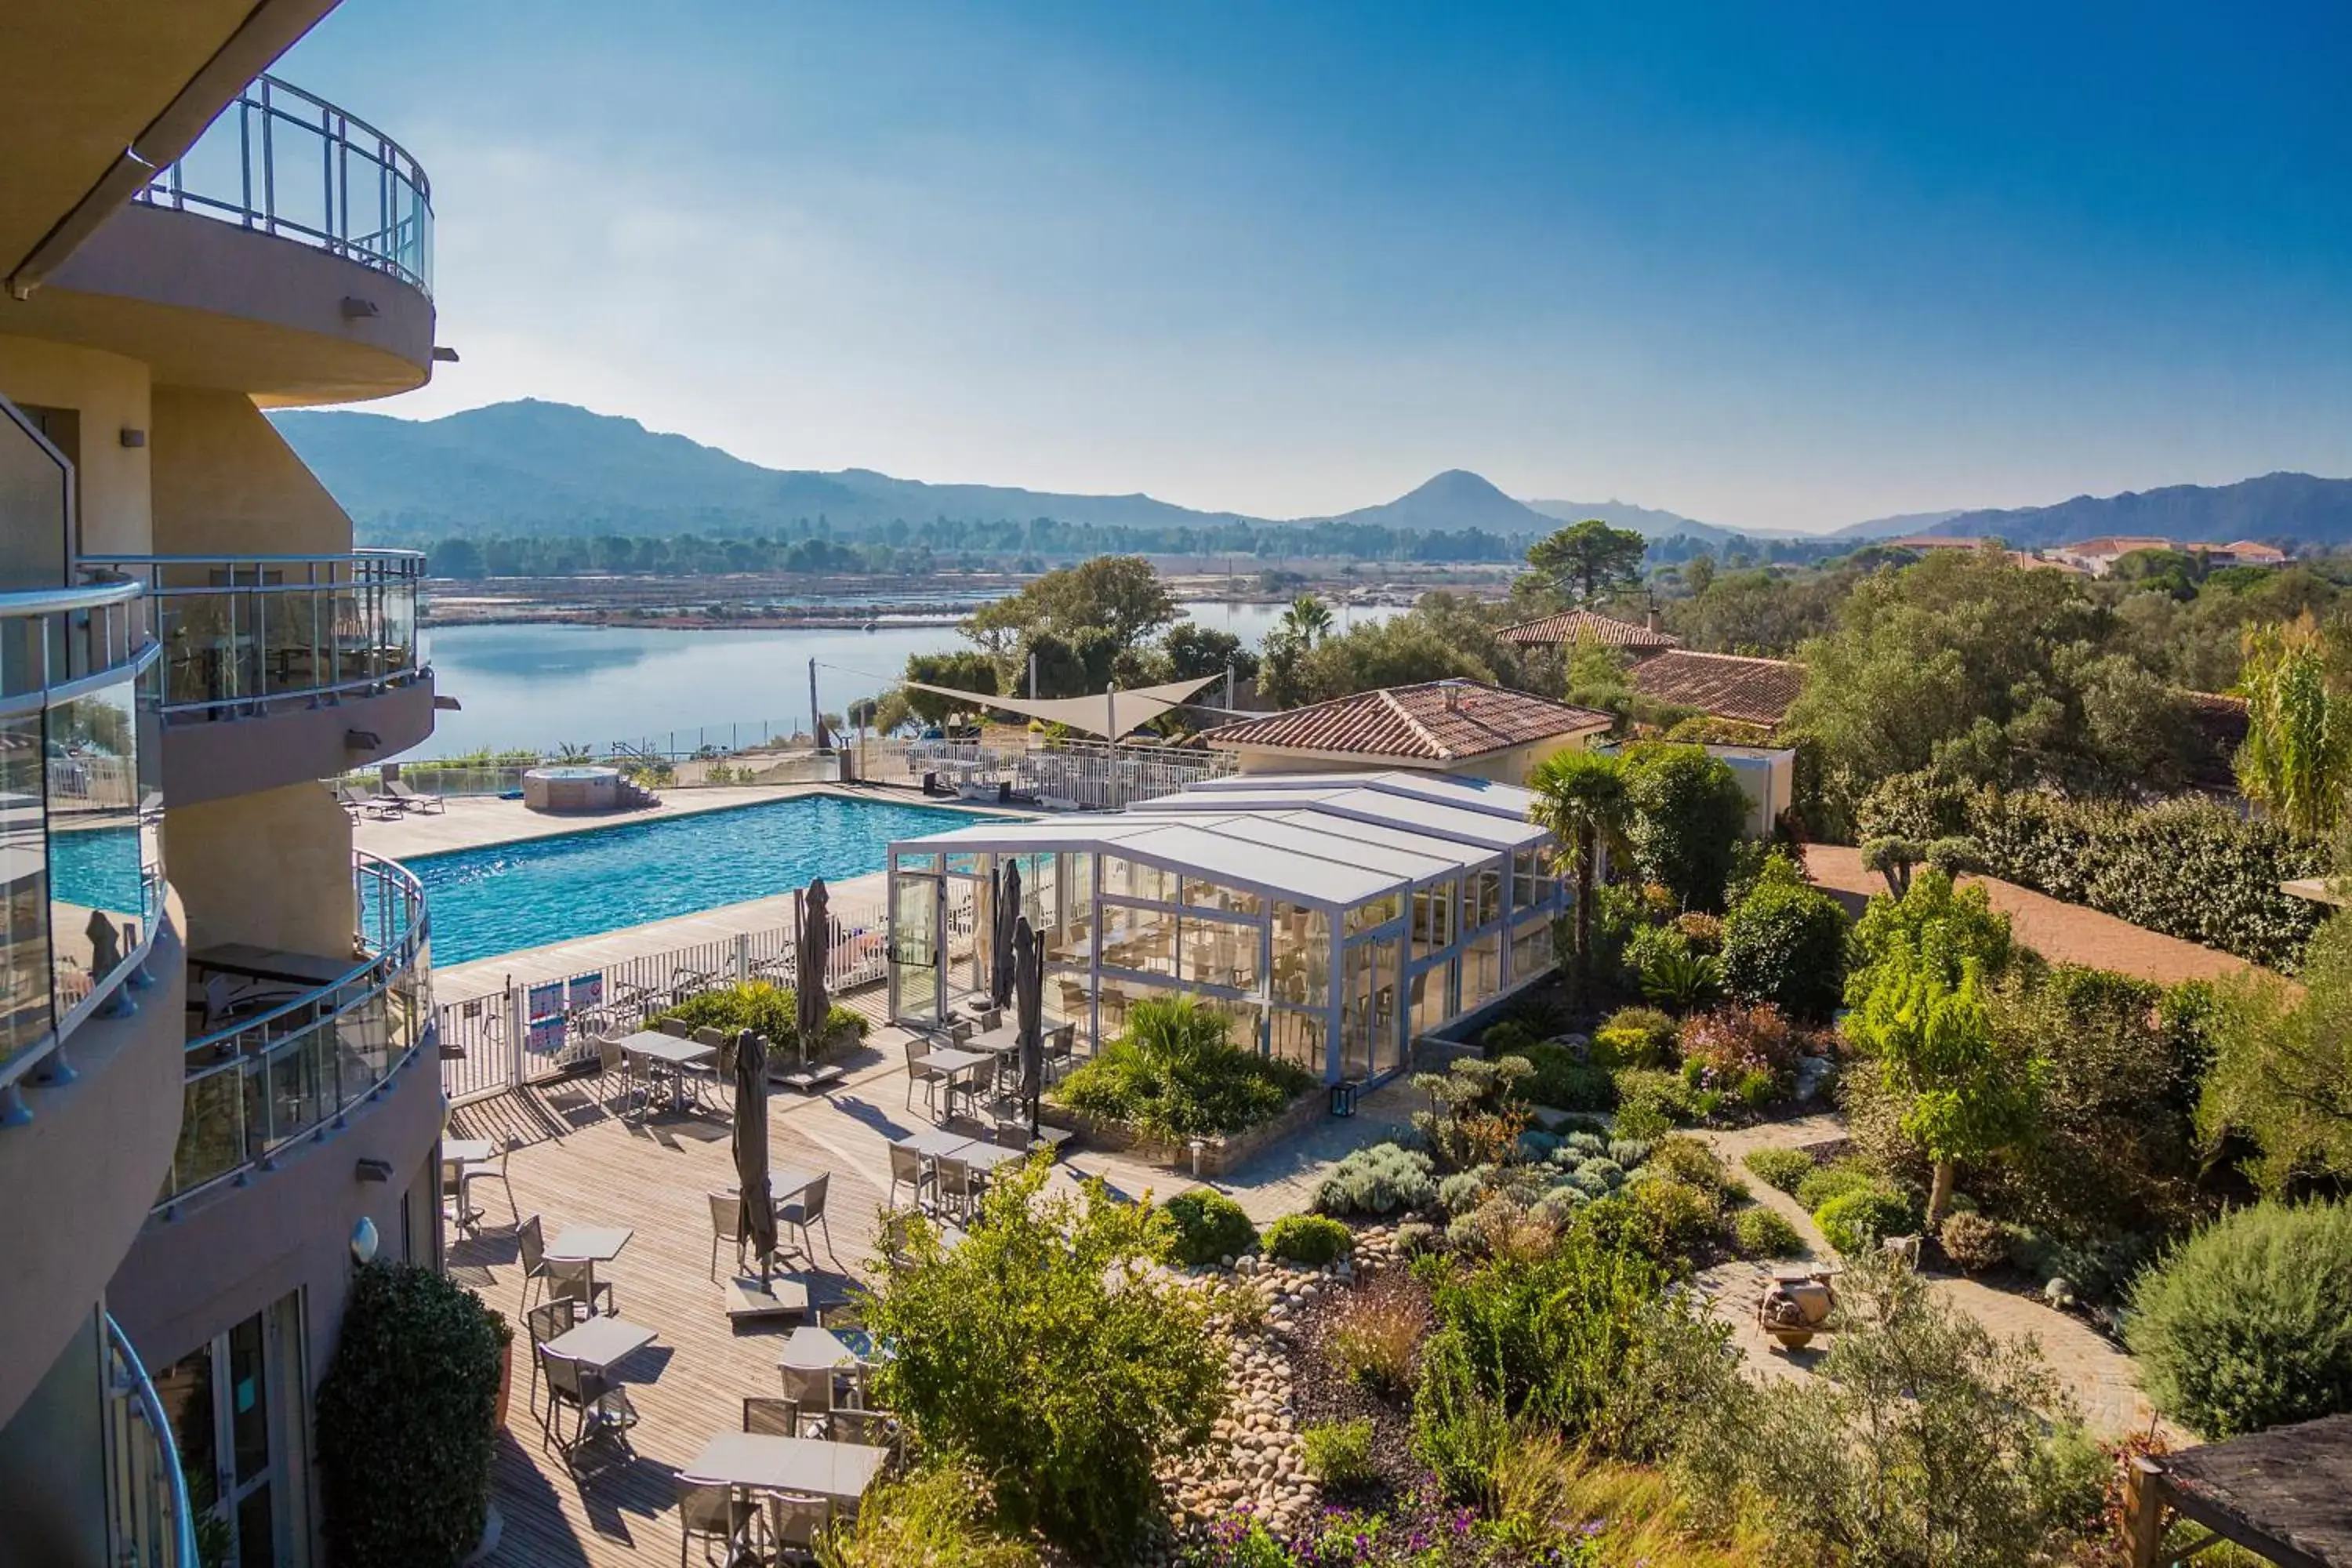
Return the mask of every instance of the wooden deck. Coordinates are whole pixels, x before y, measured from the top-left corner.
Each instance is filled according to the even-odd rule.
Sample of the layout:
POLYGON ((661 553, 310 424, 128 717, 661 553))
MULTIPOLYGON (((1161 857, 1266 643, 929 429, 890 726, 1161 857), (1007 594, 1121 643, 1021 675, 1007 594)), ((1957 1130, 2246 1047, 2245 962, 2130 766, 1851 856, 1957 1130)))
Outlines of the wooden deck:
MULTIPOLYGON (((773 1358, 793 1319, 738 1330, 723 1313, 722 1284, 733 1264, 732 1244, 721 1246, 717 1281, 710 1277, 711 1231, 706 1194, 733 1185, 730 1122, 720 1114, 659 1114, 632 1125, 594 1101, 593 1079, 573 1090, 559 1086, 501 1096, 455 1111, 453 1135, 523 1140, 509 1163, 515 1201, 524 1217, 539 1214, 551 1239, 569 1224, 626 1225, 635 1233, 616 1261, 597 1270, 614 1282, 619 1316, 659 1331, 656 1342, 618 1364, 640 1415, 629 1459, 606 1447, 588 1457, 576 1478, 543 1437, 531 1409, 530 1356, 517 1354, 507 1433, 493 1474, 504 1534, 493 1562, 503 1564, 625 1564, 675 1561, 681 1542, 673 1501, 673 1475, 714 1433, 740 1428, 741 1397, 781 1392, 773 1358)), ((860 1278, 887 1183, 886 1141, 926 1124, 903 1110, 904 1079, 877 1059, 829 1100, 804 1101, 782 1089, 771 1102, 772 1165, 829 1172, 830 1252, 820 1227, 815 1268, 793 1258, 815 1301, 839 1300, 860 1278)), ((476 1185, 476 1203, 488 1211, 476 1237, 450 1237, 448 1271, 509 1318, 521 1343, 521 1284, 514 1230, 500 1191, 476 1185)))

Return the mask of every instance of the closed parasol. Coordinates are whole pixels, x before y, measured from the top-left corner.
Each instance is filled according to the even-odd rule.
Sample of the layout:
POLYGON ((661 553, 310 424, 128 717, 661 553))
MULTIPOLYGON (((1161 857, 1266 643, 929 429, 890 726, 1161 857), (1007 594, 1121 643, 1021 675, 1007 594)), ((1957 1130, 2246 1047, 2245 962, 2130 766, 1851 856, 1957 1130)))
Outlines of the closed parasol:
POLYGON ((1017 858, 1006 858, 992 929, 991 998, 1000 1009, 1012 1002, 1014 984, 1015 922, 1022 917, 1022 880, 1017 858))
POLYGON ((735 1053, 733 1154, 738 1182, 740 1232, 761 1261, 763 1277, 772 1267, 779 1237, 771 1189, 767 1083, 766 1043, 763 1037, 747 1029, 738 1036, 735 1053))
POLYGON ((825 975, 832 942, 828 891, 821 876, 811 882, 802 901, 803 923, 798 934, 796 1020, 802 1068, 806 1069, 816 1043, 823 1038, 831 1003, 825 989, 825 975))
POLYGON ((1022 1080, 1021 1091, 1027 1107, 1031 1142, 1037 1139, 1043 1073, 1042 1000, 1045 963, 1043 936, 1033 932, 1026 915, 1020 917, 1011 941, 1015 952, 1013 994, 1022 1080))

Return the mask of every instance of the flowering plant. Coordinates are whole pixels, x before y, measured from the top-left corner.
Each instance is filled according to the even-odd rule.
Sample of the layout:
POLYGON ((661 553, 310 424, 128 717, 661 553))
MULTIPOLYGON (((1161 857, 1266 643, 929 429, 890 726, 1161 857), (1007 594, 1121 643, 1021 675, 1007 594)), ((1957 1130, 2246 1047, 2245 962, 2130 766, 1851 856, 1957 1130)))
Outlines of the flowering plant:
POLYGON ((1484 1520, 1474 1510, 1444 1504, 1432 1487, 1425 1487, 1380 1511, 1327 1507, 1295 1530, 1277 1535, 1249 1504, 1210 1526, 1183 1556, 1184 1568, 1590 1568, 1598 1563, 1602 1521, 1589 1522, 1565 1542, 1532 1550, 1511 1543, 1511 1532, 1484 1520))

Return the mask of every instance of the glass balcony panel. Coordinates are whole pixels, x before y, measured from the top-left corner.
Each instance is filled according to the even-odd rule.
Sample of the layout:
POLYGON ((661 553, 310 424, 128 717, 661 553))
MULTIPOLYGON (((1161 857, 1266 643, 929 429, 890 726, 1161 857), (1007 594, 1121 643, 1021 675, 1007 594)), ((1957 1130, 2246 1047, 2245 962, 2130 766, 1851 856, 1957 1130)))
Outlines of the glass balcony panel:
POLYGON ((42 800, 45 771, 42 717, 37 713, 0 721, 0 1068, 47 1036, 53 1023, 52 959, 49 937, 47 851, 42 800))
POLYGON ((135 679, 127 675, 119 682, 92 690, 49 710, 43 753, 47 810, 48 896, 57 1015, 65 1018, 81 1005, 126 959, 146 929, 151 915, 148 836, 138 754, 139 710, 135 679))

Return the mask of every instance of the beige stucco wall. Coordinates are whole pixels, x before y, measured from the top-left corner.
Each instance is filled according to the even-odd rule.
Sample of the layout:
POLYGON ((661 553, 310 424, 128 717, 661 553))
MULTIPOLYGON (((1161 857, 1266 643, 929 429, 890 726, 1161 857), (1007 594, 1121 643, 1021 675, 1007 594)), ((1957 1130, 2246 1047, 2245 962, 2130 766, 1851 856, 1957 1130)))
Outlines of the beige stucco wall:
POLYGON ((351 867, 352 838, 349 820, 326 789, 315 782, 307 782, 193 805, 168 807, 165 818, 165 848, 173 879, 186 906, 190 950, 224 942, 245 942, 277 950, 338 957, 350 955, 355 918, 351 867))
POLYGON ((162 554, 343 553, 352 549, 351 520, 247 397, 240 393, 159 386, 152 391, 152 482, 155 552, 162 554))
POLYGON ((124 447, 120 433, 126 428, 147 432, 151 423, 151 385, 146 364, 108 353, 0 334, 0 393, 17 404, 74 409, 80 416, 79 471, 79 550, 83 553, 146 553, 152 550, 151 447, 124 447))

